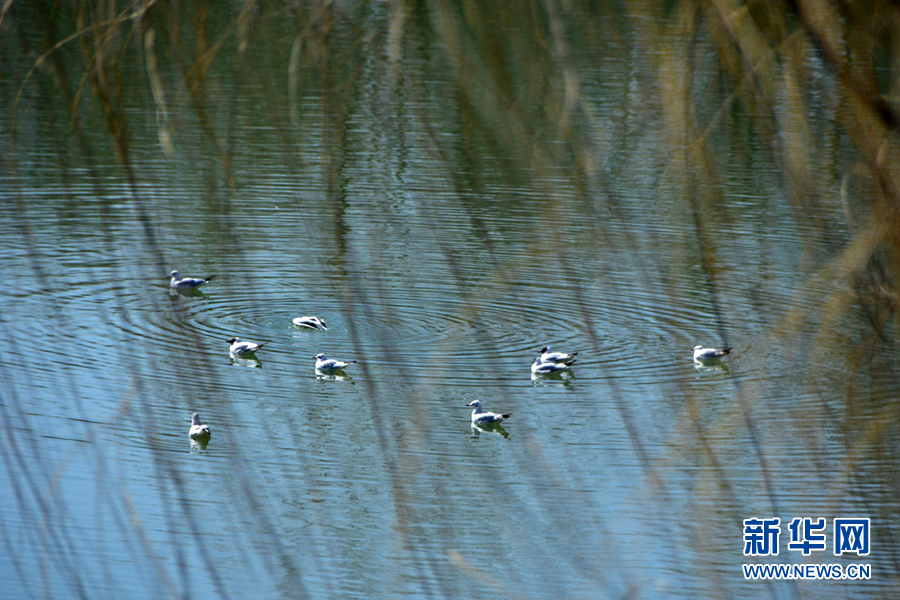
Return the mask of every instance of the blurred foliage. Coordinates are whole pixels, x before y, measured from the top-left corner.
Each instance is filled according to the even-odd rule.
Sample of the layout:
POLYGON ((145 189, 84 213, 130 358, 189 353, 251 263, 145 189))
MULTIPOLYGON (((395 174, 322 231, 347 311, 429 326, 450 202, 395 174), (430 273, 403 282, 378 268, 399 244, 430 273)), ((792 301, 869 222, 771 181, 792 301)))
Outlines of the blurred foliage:
MULTIPOLYGON (((60 140, 70 140, 69 152, 91 165, 105 149, 88 147, 82 130, 105 128, 121 167, 132 182, 140 178, 133 159, 136 135, 154 128, 163 155, 172 158, 185 142, 184 129, 201 130, 205 155, 219 158, 209 186, 237 187, 230 130, 248 117, 236 114, 228 80, 234 76, 259 83, 257 119, 275 127, 286 165, 302 166, 299 150, 313 133, 324 141, 323 175, 331 182, 343 148, 344 123, 360 96, 360 72, 375 63, 387 89, 403 96, 395 110, 413 111, 432 134, 434 148, 454 164, 461 159, 471 166, 456 184, 460 190, 480 186, 479 149, 488 148, 503 158, 513 178, 523 164, 539 168, 571 167, 587 200, 606 205, 618 203, 610 178, 623 168, 608 140, 618 126, 608 113, 624 109, 598 102, 605 66, 594 59, 628 62, 641 94, 620 90, 624 102, 637 101, 664 119, 655 137, 671 150, 667 172, 695 208, 722 205, 715 180, 723 165, 710 139, 746 119, 755 139, 763 139, 782 168, 796 213, 820 219, 819 205, 833 202, 821 173, 834 173, 851 144, 858 165, 842 175, 847 224, 857 235, 841 266, 853 281, 864 276, 873 290, 893 290, 897 274, 894 262, 883 263, 897 252, 896 41, 898 9, 893 3, 810 0, 802 2, 532 2, 528 3, 360 2, 217 3, 165 1, 136 3, 87 1, 61 3, 5 2, 0 19, 3 58, 4 102, 13 119, 8 139, 11 162, 17 160, 17 144, 27 140, 29 108, 34 101, 60 106, 68 121, 53 124, 60 140), (437 82, 455 87, 457 102, 438 115, 424 110, 437 82), (811 120, 834 122, 835 128, 812 127, 811 120), (450 141, 438 135, 448 130, 460 135, 450 141)), ((879 332, 895 319, 890 293, 855 296, 886 316, 876 319, 879 332)), ((385 120, 393 120, 391 99, 386 95, 385 120)), ((823 233, 835 224, 821 223, 823 233)))
MULTIPOLYGON (((726 260, 710 225, 740 219, 742 208, 725 196, 721 179, 729 160, 756 161, 758 143, 781 174, 795 219, 833 242, 834 255, 820 256, 811 248, 803 260, 816 277, 834 280, 834 291, 814 314, 795 310, 776 326, 784 339, 813 321, 821 338, 845 337, 847 316, 864 324, 872 334, 853 341, 847 360, 850 374, 884 354, 893 356, 900 304, 900 148, 897 135, 900 74, 900 6, 893 2, 812 0, 750 2, 535 0, 530 2, 360 1, 211 3, 203 0, 146 2, 14 0, 0 4, 0 104, 11 126, 0 141, 2 169, 14 199, 16 173, 29 162, 29 150, 42 135, 58 141, 57 158, 62 172, 77 168, 100 171, 113 164, 130 184, 132 199, 146 230, 147 249, 163 273, 167 262, 157 244, 143 181, 151 178, 135 155, 185 162, 204 173, 211 209, 226 215, 229 197, 251 177, 252 169, 238 164, 234 128, 259 125, 289 170, 318 171, 329 207, 341 203, 340 171, 346 147, 347 123, 362 97, 363 72, 376 70, 384 103, 374 109, 394 138, 404 138, 402 118, 414 117, 428 136, 429 148, 445 162, 447 178, 461 198, 483 191, 489 178, 499 176, 511 181, 528 171, 550 205, 561 199, 539 174, 565 168, 588 211, 625 211, 617 178, 635 166, 628 145, 650 136, 668 158, 659 168, 660 187, 672 186, 681 193, 671 204, 693 220, 701 265, 710 285, 724 340, 728 322, 714 286, 726 260), (234 77, 259 91, 253 98, 234 98, 234 77), (611 63, 631 74, 625 82, 604 77, 611 63), (104 131, 108 147, 92 147, 86 131, 104 131), (843 222, 822 207, 842 205, 843 222), (56 115, 53 122, 37 123, 37 114, 56 115), (248 101, 254 112, 237 108, 248 101)), ((863 413, 875 417, 851 437, 843 470, 852 473, 858 453, 870 448, 895 456, 899 403, 890 400, 870 411, 857 401, 866 395, 847 383, 848 414, 863 413)), ((708 460, 716 464, 715 448, 697 412, 698 444, 708 460)), ((810 354, 817 351, 816 340, 806 340, 810 354)), ((896 472, 884 475, 898 489, 896 472)))

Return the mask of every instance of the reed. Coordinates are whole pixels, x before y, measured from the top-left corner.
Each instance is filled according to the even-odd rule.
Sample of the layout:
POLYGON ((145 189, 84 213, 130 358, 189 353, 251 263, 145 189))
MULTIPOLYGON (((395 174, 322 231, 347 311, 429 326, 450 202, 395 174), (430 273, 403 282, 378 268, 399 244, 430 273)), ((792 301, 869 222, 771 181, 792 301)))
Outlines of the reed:
MULTIPOLYGON (((675 282, 694 263, 697 291, 711 307, 714 329, 723 345, 739 345, 742 315, 751 314, 767 324, 755 347, 780 346, 795 384, 821 389, 819 403, 787 407, 781 416, 821 478, 823 513, 834 514, 861 495, 882 524, 896 521, 882 497, 900 494, 895 468, 900 403, 884 372, 895 370, 900 271, 900 147, 897 136, 900 9, 890 2, 797 2, 683 1, 483 3, 434 1, 245 3, 80 1, 65 4, 36 0, 0 5, 0 160, 5 218, 15 219, 30 254, 29 268, 40 290, 50 290, 52 266, 36 246, 35 201, 24 188, 37 156, 54 161, 59 180, 86 180, 94 189, 110 254, 120 254, 110 217, 123 193, 142 233, 139 274, 164 273, 171 267, 161 233, 178 211, 155 190, 160 177, 153 164, 184 165, 203 186, 202 204, 220 252, 246 252, 248 241, 233 218, 234 206, 255 187, 254 150, 242 147, 238 131, 259 130, 259 147, 278 155, 284 177, 313 182, 312 191, 296 188, 284 204, 303 207, 311 197, 327 217, 323 253, 337 256, 352 324, 382 319, 392 288, 370 280, 347 223, 349 170, 360 153, 350 124, 365 109, 376 115, 376 139, 401 162, 414 152, 439 163, 444 196, 454 197, 493 283, 470 290, 467 245, 442 237, 434 243, 469 306, 458 317, 473 320, 482 294, 513 300, 527 266, 507 258, 490 222, 494 212, 518 208, 517 199, 492 197, 498 187, 520 187, 538 204, 532 258, 555 260, 568 283, 591 354, 602 355, 606 341, 584 278, 609 278, 608 272, 583 273, 579 252, 604 263, 626 255, 635 280, 658 292, 661 304, 692 304, 675 282), (797 263, 798 286, 789 303, 766 295, 764 283, 775 271, 766 248, 728 236, 750 216, 771 213, 771 226, 803 232, 797 263), (561 213, 580 215, 590 232, 591 248, 573 248, 570 222, 561 213), (685 232, 673 241, 641 223, 671 221, 685 232), (775 196, 759 203, 733 193, 743 176, 750 195, 775 196), (758 282, 742 282, 743 265, 759 263, 758 282), (622 232, 616 225, 631 219, 637 226, 622 232), (637 211, 634 193, 649 196, 637 211), (863 467, 877 456, 875 473, 863 467), (735 289, 746 293, 737 308, 735 289)), ((752 475, 773 515, 788 504, 776 489, 792 457, 765 444, 774 383, 761 378, 731 379, 733 404, 712 412, 701 395, 691 395, 674 422, 672 453, 651 452, 639 412, 619 384, 611 364, 603 387, 628 435, 649 492, 664 510, 706 525, 673 534, 694 540, 700 556, 719 566, 735 536, 716 542, 709 532, 737 530, 759 503, 729 471, 731 439, 747 438, 752 475), (680 498, 670 479, 688 463, 698 466, 692 498, 680 498)), ((75 520, 55 493, 53 460, 37 454, 35 473, 27 469, 28 389, 7 385, 2 393, 2 454, 22 518, 42 531, 27 540, 44 559, 37 571, 60 573, 73 596, 93 596, 80 571, 92 556, 78 545, 75 520)), ((385 339, 373 356, 357 356, 393 494, 393 521, 417 580, 409 586, 419 595, 454 596, 453 577, 462 572, 500 590, 498 579, 456 548, 436 562, 413 521, 410 477, 422 476, 422 467, 389 436, 384 401, 393 394, 366 375, 377 353, 389 353, 394 339, 385 339)), ((298 596, 312 595, 309 573, 282 542, 257 490, 250 456, 237 455, 234 484, 249 543, 268 545, 257 569, 298 596)), ((159 557, 125 488, 97 509, 111 513, 165 596, 188 596, 190 580, 183 557, 159 557)), ((538 507, 563 535, 579 536, 578 526, 554 515, 579 513, 578 498, 550 495, 541 482, 559 479, 558 468, 532 439, 519 458, 538 507)), ((196 535, 203 531, 180 474, 160 450, 154 466, 167 519, 196 535)), ((155 407, 142 401, 153 370, 132 358, 122 410, 154 428, 161 425, 155 407)), ((731 597, 747 590, 713 569, 707 577, 673 576, 710 597, 731 597)), ((561 557, 594 590, 618 589, 592 557, 561 557)), ((898 537, 893 525, 883 525, 877 541, 897 575, 898 537)), ((20 580, 30 579, 8 527, 2 542, 20 580)), ((231 595, 218 565, 200 550, 217 595, 231 595)), ((183 368, 216 388, 215 368, 201 361, 183 368)), ((91 456, 103 478, 116 471, 115 457, 100 450, 91 456)), ((447 205, 422 201, 415 210, 439 216, 447 205)), ((80 393, 63 370, 67 397, 76 403, 80 393)), ((32 595, 54 595, 36 583, 26 587, 32 595)), ((340 596, 341 580, 318 585, 340 596)), ((676 396, 683 391, 671 380, 660 387, 676 396)), ((361 349, 363 332, 351 327, 351 339, 361 349)), ((416 445, 427 446, 428 434, 412 432, 416 445)), ((490 348, 497 335, 488 331, 479 343, 490 348)), ((446 498, 447 509, 460 509, 460 499, 446 498)), ((410 394, 410 411, 425 411, 410 394)), ((400 228, 403 215, 384 217, 400 228)))

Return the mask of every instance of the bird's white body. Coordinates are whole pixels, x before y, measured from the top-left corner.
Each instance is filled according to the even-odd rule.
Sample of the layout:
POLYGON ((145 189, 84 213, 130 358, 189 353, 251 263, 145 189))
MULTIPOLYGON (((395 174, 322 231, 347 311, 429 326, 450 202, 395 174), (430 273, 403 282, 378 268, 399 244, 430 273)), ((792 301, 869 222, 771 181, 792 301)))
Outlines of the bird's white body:
POLYGON ((541 350, 540 361, 542 363, 563 363, 567 365, 571 365, 575 362, 575 358, 578 353, 577 351, 572 353, 552 352, 550 347, 546 346, 541 350))
POLYGON ((498 423, 512 416, 512 414, 501 414, 483 411, 482 404, 478 399, 466 405, 473 408, 471 415, 471 420, 473 425, 484 425, 494 423, 498 423))
POLYGON ((326 330, 328 329, 323 319, 315 316, 303 316, 292 319, 292 323, 298 326, 321 330, 326 330))
POLYGON ((710 348, 705 348, 701 345, 698 345, 693 348, 693 359, 696 361, 706 361, 718 359, 730 353, 731 349, 730 347, 722 349, 710 348))
POLYGON ((342 369, 357 361, 342 361, 328 358, 325 354, 319 353, 314 357, 316 360, 315 369, 318 371, 326 372, 342 370, 342 369))
POLYGON ((214 276, 203 278, 182 277, 177 270, 172 270, 168 277, 171 278, 170 285, 171 289, 189 289, 198 287, 210 281, 214 276))
POLYGON ((189 432, 189 437, 194 440, 200 440, 209 439, 211 436, 211 432, 209 426, 200 422, 199 413, 192 413, 192 423, 189 432))
POLYGON ((531 366, 532 373, 538 375, 543 375, 561 373, 570 369, 570 363, 558 362, 542 362, 540 357, 535 357, 535 358, 531 366))
POLYGON ((234 337, 227 341, 231 344, 230 349, 231 354, 238 356, 246 354, 254 353, 262 348, 267 342, 258 344, 250 341, 244 341, 237 337, 234 337))

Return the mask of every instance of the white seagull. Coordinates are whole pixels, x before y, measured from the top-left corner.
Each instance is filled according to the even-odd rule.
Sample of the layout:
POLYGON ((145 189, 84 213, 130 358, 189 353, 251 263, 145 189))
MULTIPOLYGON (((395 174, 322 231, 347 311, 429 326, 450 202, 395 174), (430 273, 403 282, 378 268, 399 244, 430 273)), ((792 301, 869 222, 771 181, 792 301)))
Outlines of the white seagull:
POLYGON ((206 283, 212 279, 214 275, 204 278, 200 278, 182 277, 177 270, 172 270, 168 277, 171 278, 170 287, 173 289, 189 289, 196 288, 206 283))
POLYGON ((482 410, 482 404, 479 400, 475 400, 465 406, 474 407, 471 416, 472 425, 482 425, 494 423, 498 423, 512 416, 512 414, 501 414, 490 412, 486 412, 482 410))
POLYGON ((325 372, 342 370, 342 369, 357 361, 342 361, 334 359, 330 359, 323 353, 319 353, 314 358, 316 359, 315 370, 325 372))
POLYGON ((693 359, 696 361, 708 361, 720 358, 730 353, 732 349, 729 347, 721 349, 711 348, 705 348, 701 345, 696 345, 693 349, 693 359))
POLYGON ((535 357, 535 358, 531 366, 532 373, 538 375, 543 375, 561 373, 570 369, 570 363, 558 362, 542 362, 540 357, 535 357))
POLYGON ((567 365, 571 365, 575 362, 575 358, 578 353, 577 351, 572 353, 552 352, 550 346, 546 346, 541 351, 540 362, 545 363, 563 363, 567 365))
POLYGON ((321 330, 326 330, 328 329, 323 319, 315 316, 303 316, 292 319, 292 323, 298 326, 321 330))
POLYGON ((262 347, 269 342, 264 342, 259 344, 248 341, 242 341, 239 337, 234 337, 227 341, 231 344, 230 349, 230 353, 237 356, 254 353, 262 348, 262 347))
POLYGON ((189 432, 189 437, 193 440, 208 440, 211 436, 211 432, 209 426, 206 424, 201 424, 199 414, 195 412, 196 413, 192 413, 192 423, 189 432))

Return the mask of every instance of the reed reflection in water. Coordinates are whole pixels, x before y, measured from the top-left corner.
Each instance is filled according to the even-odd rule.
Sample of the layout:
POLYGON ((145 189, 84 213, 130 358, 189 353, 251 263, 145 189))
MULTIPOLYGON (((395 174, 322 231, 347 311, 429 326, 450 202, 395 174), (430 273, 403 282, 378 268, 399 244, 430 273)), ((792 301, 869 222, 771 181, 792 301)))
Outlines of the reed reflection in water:
POLYGON ((896 7, 870 2, 851 4, 557 3, 551 0, 528 7, 439 3, 147 4, 13 2, 0 9, 0 140, 2 188, 0 250, 5 281, 0 333, 9 349, 0 365, 0 469, 9 486, 0 503, 1 575, 6 597, 182 597, 192 595, 288 597, 743 597, 890 596, 897 587, 897 271, 896 7), (865 558, 783 551, 770 561, 743 556, 742 521, 753 517, 870 517, 873 553, 865 558), (872 564, 871 581, 745 582, 741 563, 872 564), (546 345, 580 355, 567 375, 530 377, 530 361, 546 345), (498 430, 471 429, 467 403, 514 415, 498 430), (165 276, 172 270, 215 279, 192 293, 170 292, 165 276), (319 353, 358 361, 344 373, 316 376, 314 356, 319 353), (734 346, 721 363, 693 365, 692 346, 734 346), (257 357, 229 357, 227 339, 269 342, 257 357), (215 432, 207 444, 192 443, 186 432, 195 411, 215 432), (329 331, 298 329, 290 320, 306 313, 324 317, 329 331))

